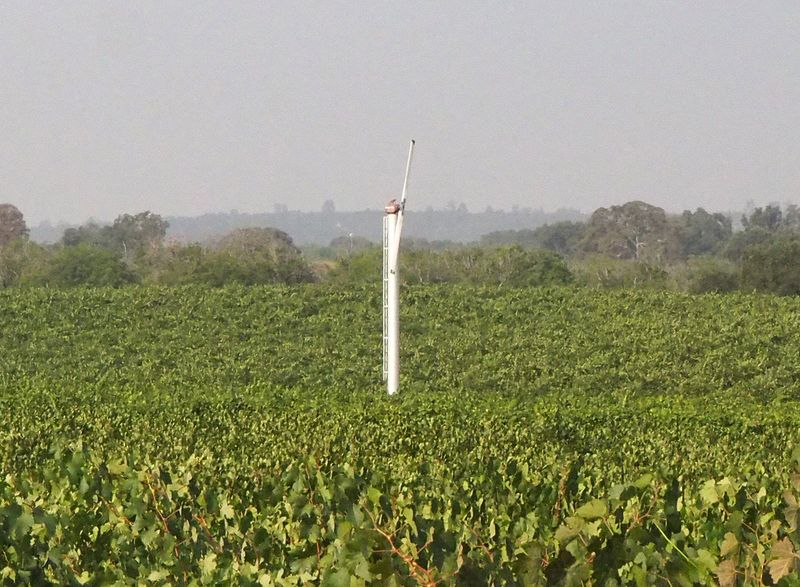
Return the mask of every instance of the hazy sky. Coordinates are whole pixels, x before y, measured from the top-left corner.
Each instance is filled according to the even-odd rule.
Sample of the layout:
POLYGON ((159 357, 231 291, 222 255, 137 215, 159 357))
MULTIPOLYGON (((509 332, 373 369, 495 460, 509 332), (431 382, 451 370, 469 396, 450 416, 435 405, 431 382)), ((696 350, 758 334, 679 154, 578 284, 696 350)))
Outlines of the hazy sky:
POLYGON ((699 206, 722 210, 742 208, 746 201, 800 201, 800 1, 684 2, 470 2, 284 1, 280 2, 54 1, 5 0, 0 6, 0 200, 15 203, 30 222, 114 218, 117 214, 148 209, 169 216, 228 210, 271 211, 276 203, 314 211, 331 197, 339 209, 379 208, 400 190, 408 138, 418 139, 408 207, 442 207, 451 199, 478 211, 488 206, 573 207, 586 210, 638 198, 674 210, 699 206))

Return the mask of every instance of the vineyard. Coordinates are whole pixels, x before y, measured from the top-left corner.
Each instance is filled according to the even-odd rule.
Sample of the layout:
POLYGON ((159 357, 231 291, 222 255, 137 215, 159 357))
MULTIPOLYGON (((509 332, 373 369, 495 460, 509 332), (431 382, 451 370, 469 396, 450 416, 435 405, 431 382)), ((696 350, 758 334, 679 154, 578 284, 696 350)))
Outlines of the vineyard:
POLYGON ((76 290, 32 289, 0 292, 0 584, 65 584, 404 585, 800 585, 800 449, 800 300, 743 294, 697 296, 629 291, 412 286, 403 292, 401 393, 388 398, 381 382, 381 291, 375 288, 273 287, 206 289, 201 287, 76 290))

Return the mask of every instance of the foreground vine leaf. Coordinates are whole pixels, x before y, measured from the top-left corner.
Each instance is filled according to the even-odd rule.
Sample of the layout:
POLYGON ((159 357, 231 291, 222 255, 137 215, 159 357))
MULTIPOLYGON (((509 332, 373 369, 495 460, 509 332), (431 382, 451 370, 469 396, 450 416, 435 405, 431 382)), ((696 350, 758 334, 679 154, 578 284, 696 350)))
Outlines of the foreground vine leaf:
POLYGON ((775 583, 786 576, 797 568, 797 561, 798 557, 795 553, 794 546, 789 538, 785 538, 773 545, 771 552, 772 559, 768 564, 770 575, 775 583))

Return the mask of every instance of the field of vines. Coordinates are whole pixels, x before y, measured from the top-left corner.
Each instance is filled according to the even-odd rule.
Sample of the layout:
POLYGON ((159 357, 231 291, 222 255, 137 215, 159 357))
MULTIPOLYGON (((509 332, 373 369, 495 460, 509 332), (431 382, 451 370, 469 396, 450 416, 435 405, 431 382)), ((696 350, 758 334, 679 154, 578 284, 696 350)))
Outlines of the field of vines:
POLYGON ((0 291, 0 585, 432 585, 800 585, 800 299, 738 294, 693 296, 671 293, 553 289, 411 287, 402 291, 401 392, 388 398, 381 381, 381 291, 375 288, 314 287, 58 289, 0 291))

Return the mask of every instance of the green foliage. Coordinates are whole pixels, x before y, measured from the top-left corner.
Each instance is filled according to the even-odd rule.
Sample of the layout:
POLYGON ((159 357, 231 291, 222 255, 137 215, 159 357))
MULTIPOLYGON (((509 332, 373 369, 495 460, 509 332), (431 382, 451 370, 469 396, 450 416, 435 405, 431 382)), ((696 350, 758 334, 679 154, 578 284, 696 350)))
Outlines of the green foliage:
POLYGON ((800 355, 800 300, 734 293, 728 296, 560 288, 406 287, 403 293, 403 369, 401 394, 388 398, 380 381, 380 289, 297 286, 194 288, 34 289, 0 291, 0 414, 0 584, 77 584, 428 585, 433 581, 457 585, 794 584, 797 567, 800 481, 791 447, 800 445, 796 357, 800 355))
POLYGON ((237 283, 247 285, 278 283, 300 283, 314 281, 315 277, 302 255, 286 234, 276 230, 259 228, 234 231, 221 240, 214 249, 195 244, 181 245, 175 244, 150 249, 136 259, 136 267, 144 276, 147 283, 165 285, 203 284, 216 287, 237 283))
POLYGON ((461 475, 431 464, 420 476, 402 482, 345 465, 329 465, 310 459, 262 477, 254 489, 199 482, 195 472, 201 460, 194 457, 172 470, 128 458, 103 460, 79 445, 56 449, 39 472, 23 477, 9 475, 0 481, 0 542, 4 555, 0 572, 1 584, 184 584, 190 581, 200 584, 304 585, 314 581, 327 585, 434 585, 601 584, 786 585, 800 566, 800 544, 797 535, 800 474, 797 470, 785 479, 769 480, 753 470, 698 482, 647 474, 621 484, 603 480, 601 469, 545 467, 535 470, 513 458, 487 462, 486 474, 461 475))
POLYGON ((427 251, 415 250, 409 251, 404 255, 402 277, 411 283, 457 283, 479 285, 507 285, 513 287, 544 285, 562 285, 570 282, 572 277, 562 258, 551 252, 539 250, 527 250, 517 246, 494 248, 481 248, 475 247, 434 253, 427 251))
POLYGON ((147 251, 160 246, 164 239, 169 224, 160 216, 149 211, 145 211, 134 215, 126 214, 117 217, 109 229, 109 236, 113 249, 126 258, 133 258, 141 255, 147 251))
POLYGON ((585 224, 581 222, 562 221, 552 224, 546 224, 535 229, 529 229, 502 231, 493 232, 483 236, 480 244, 487 245, 518 245, 530 248, 539 248, 553 251, 563 255, 571 255, 576 252, 585 230, 585 224))
POLYGON ((270 228, 246 228, 233 231, 220 240, 216 249, 207 254, 197 273, 196 282, 218 286, 228 283, 238 283, 249 285, 271 283, 300 283, 314 281, 314 276, 298 249, 287 234, 279 230, 270 228))
POLYGON ((683 257, 706 255, 713 254, 727 241, 731 238, 732 232, 731 220, 721 213, 710 213, 701 208, 697 208, 695 212, 685 210, 677 221, 677 238, 679 239, 683 257))
POLYGON ((148 252, 137 260, 136 267, 145 277, 145 283, 170 286, 185 285, 197 282, 197 277, 201 273, 207 254, 206 250, 198 244, 189 244, 185 245, 171 244, 148 252))
POLYGON ((512 287, 524 287, 565 285, 572 282, 573 277, 563 258, 555 253, 543 250, 525 250, 520 247, 510 247, 490 251, 479 275, 474 283, 481 284, 492 284, 496 279, 501 285, 506 284, 512 287), (486 276, 481 279, 480 274, 486 276))
POLYGON ((113 252, 95 245, 85 244, 63 247, 50 257, 46 265, 39 274, 33 275, 30 279, 31 283, 57 287, 87 286, 96 287, 118 287, 136 282, 138 278, 134 272, 119 258, 113 252))
POLYGON ((684 265, 677 270, 673 276, 678 289, 692 293, 705 293, 709 292, 724 293, 735 291, 739 286, 739 270, 733 263, 717 257, 707 256, 689 258, 684 265))
POLYGON ((40 273, 46 264, 49 257, 48 253, 44 248, 25 237, 21 237, 9 242, 4 246, 0 248, 0 288, 12 287, 16 285, 29 283, 36 275, 40 273))
POLYGON ((760 245, 766 245, 774 239, 776 236, 764 228, 756 227, 748 230, 735 233, 726 244, 723 250, 724 257, 736 262, 741 262, 749 250, 760 245))
POLYGON ((775 239, 765 244, 754 246, 748 249, 742 262, 742 284, 744 288, 781 295, 795 295, 800 294, 800 244, 800 237, 775 239))
POLYGON ((338 258, 339 257, 349 255, 371 248, 375 246, 373 242, 363 237, 352 235, 341 236, 331 240, 329 246, 338 258))
MULTIPOLYGON (((513 287, 560 285, 571 283, 572 275, 562 257, 550 251, 524 249, 519 246, 504 247, 466 247, 437 251, 415 248, 402 250, 402 269, 400 276, 405 283, 418 284, 438 284, 503 285, 513 287)), ((362 254, 343 259, 328 276, 333 283, 374 283, 380 279, 382 254, 380 249, 376 248, 362 254)))
POLYGON ((166 231, 169 225, 162 217, 149 211, 145 211, 134 215, 124 214, 117 217, 112 224, 103 226, 93 222, 65 230, 61 242, 64 246, 91 245, 104 248, 126 259, 133 259, 160 246, 166 235, 166 231))
POLYGON ((630 260, 614 259, 603 255, 594 254, 572 261, 571 266, 576 282, 582 285, 595 288, 662 289, 666 289, 668 284, 668 272, 658 265, 645 262, 630 260))
POLYGON ((585 253, 597 253, 616 259, 632 259, 654 263, 659 263, 676 256, 677 245, 676 234, 663 209, 640 201, 632 201, 619 206, 597 209, 592 215, 586 225, 580 248, 585 253))
POLYGON ((742 217, 742 224, 745 230, 758 228, 770 232, 775 232, 780 228, 783 222, 783 214, 779 205, 769 205, 765 207, 758 207, 753 210, 750 215, 746 215, 742 217))
POLYGON ((111 250, 114 248, 109 226, 103 226, 96 223, 92 221, 74 228, 68 228, 65 230, 60 243, 65 246, 75 246, 83 244, 87 244, 105 248, 111 250))
POLYGON ((382 273, 382 249, 378 247, 373 247, 358 253, 340 258, 336 264, 327 275, 327 281, 334 284, 361 285, 374 284, 380 282, 382 273))

